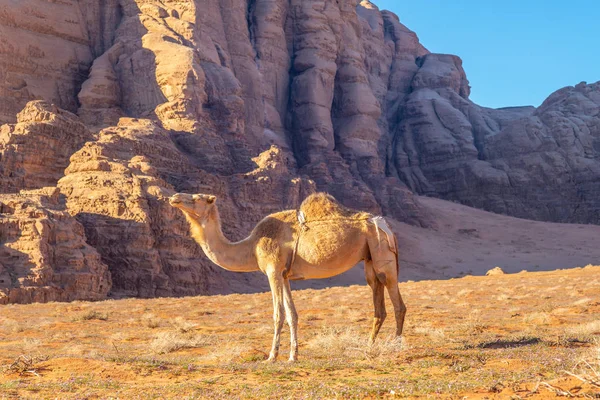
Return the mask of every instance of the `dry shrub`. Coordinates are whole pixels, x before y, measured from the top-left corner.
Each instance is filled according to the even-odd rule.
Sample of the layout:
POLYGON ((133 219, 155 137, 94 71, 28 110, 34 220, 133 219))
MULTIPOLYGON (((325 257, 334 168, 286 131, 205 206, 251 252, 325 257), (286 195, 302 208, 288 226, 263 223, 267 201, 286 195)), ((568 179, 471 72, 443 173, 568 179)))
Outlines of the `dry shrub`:
POLYGON ((155 316, 154 314, 150 313, 146 313, 141 316, 141 323, 147 327, 153 329, 158 328, 161 324, 161 319, 155 316))
POLYGON ((194 324, 188 321, 181 317, 177 317, 173 322, 172 320, 172 325, 181 333, 187 333, 193 330, 196 326, 196 324, 194 324))
POLYGON ((349 328, 344 329, 336 328, 327 328, 308 341, 307 347, 312 350, 317 356, 329 358, 335 355, 346 358, 372 360, 384 356, 395 358, 399 353, 407 348, 406 343, 404 338, 391 337, 391 338, 378 337, 374 344, 369 344, 367 337, 362 337, 355 329, 349 328))
POLYGON ((600 343, 596 342, 597 344, 576 366, 573 372, 565 371, 565 373, 580 380, 582 382, 583 390, 577 393, 583 397, 592 398, 598 398, 598 394, 600 393, 600 343))
POLYGON ((2 330, 14 333, 19 333, 24 331, 28 328, 27 327, 21 323, 13 319, 3 319, 0 323, 0 327, 2 330))
POLYGON ((568 342, 575 342, 590 343, 594 341, 595 335, 600 333, 600 320, 598 320, 584 323, 577 325, 571 326, 565 329, 565 333, 561 340, 568 342))
POLYGON ((108 313, 102 313, 98 311, 92 310, 81 313, 72 319, 74 320, 72 321, 81 321, 96 320, 100 320, 104 321, 108 320, 108 313))
POLYGON ((212 346, 209 353, 202 357, 203 360, 227 364, 229 363, 241 361, 255 361, 244 355, 251 354, 253 349, 250 346, 238 343, 228 341, 224 342, 219 341, 212 346))
POLYGON ((205 346, 214 343, 214 338, 208 335, 194 334, 190 332, 184 333, 177 331, 170 331, 166 332, 161 332, 156 335, 150 345, 151 349, 156 353, 161 354, 167 353, 187 348, 195 348, 205 346))
POLYGON ((69 344, 69 345, 64 347, 64 350, 67 355, 74 356, 81 356, 85 355, 88 351, 84 345, 73 344, 69 344))
POLYGON ((444 329, 440 328, 436 328, 429 326, 424 326, 420 327, 416 327, 415 329, 415 333, 417 334, 430 336, 428 337, 434 342, 443 342, 445 339, 445 333, 444 329))
POLYGON ((567 307, 557 307, 551 311, 551 314, 556 315, 563 315, 570 314, 571 312, 571 308, 567 307))
POLYGON ((546 312, 534 312, 529 314, 528 314, 523 317, 524 322, 528 323, 541 324, 548 324, 550 321, 550 317, 548 313, 546 312))
POLYGON ((587 335, 600 334, 600 320, 598 320, 570 327, 567 329, 567 333, 577 335, 587 335))
POLYGON ((24 338, 23 341, 23 349, 25 352, 30 353, 38 349, 38 348, 42 343, 43 342, 39 339, 35 338, 24 338))
POLYGON ((478 335, 483 333, 488 327, 488 325, 482 321, 479 310, 474 310, 468 317, 465 322, 461 324, 461 329, 467 332, 471 335, 478 335))
POLYGON ((594 300, 590 298, 582 298, 572 303, 571 305, 576 306, 582 306, 586 305, 594 300))
POLYGON ((3 366, 2 369, 4 373, 18 373, 19 375, 30 374, 34 375, 39 376, 38 371, 36 364, 42 361, 46 361, 50 357, 40 355, 36 356, 26 355, 20 355, 10 364, 3 366))
POLYGON ((497 301, 504 302, 511 299, 511 296, 505 293, 503 293, 496 296, 495 297, 497 301))

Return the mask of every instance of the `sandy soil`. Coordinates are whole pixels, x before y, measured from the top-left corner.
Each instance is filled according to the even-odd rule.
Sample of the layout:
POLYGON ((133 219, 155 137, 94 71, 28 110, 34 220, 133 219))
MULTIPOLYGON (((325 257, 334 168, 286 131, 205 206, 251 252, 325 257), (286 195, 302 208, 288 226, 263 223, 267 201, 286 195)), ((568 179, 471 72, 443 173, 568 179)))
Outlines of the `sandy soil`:
POLYGON ((237 295, 143 300, 138 299, 4 306, 0 308, 0 399, 27 398, 295 398, 486 398, 490 399, 523 398, 542 399, 562 394, 600 396, 600 387, 584 380, 597 379, 600 372, 600 266, 555 271, 402 283, 400 287, 408 307, 404 341, 393 340, 393 321, 386 320, 379 340, 372 348, 366 345, 371 318, 371 293, 367 286, 340 287, 323 290, 302 290, 294 293, 300 317, 300 361, 294 364, 285 363, 288 337, 285 329, 281 358, 276 364, 263 364, 272 336, 270 294, 237 295))

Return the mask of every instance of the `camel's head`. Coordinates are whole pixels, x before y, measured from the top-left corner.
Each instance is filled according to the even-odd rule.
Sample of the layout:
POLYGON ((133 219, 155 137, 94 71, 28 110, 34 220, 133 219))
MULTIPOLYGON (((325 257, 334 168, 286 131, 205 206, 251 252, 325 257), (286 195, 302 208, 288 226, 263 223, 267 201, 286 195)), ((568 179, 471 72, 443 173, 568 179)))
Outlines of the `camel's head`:
POLYGON ((171 206, 178 208, 198 218, 205 218, 216 202, 216 196, 203 194, 194 194, 176 193, 168 199, 171 206))

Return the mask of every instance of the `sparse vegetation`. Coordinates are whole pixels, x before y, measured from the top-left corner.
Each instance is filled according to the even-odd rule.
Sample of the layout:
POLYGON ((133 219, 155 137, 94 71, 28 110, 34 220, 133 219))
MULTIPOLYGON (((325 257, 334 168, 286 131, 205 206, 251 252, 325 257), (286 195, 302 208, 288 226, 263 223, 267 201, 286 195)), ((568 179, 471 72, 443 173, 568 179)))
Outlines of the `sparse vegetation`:
POLYGON ((596 335, 600 335, 600 320, 596 320, 594 321, 588 322, 580 324, 567 328, 567 333, 574 335, 581 335, 585 336, 596 335))
POLYGON ((194 334, 189 332, 185 333, 178 331, 159 332, 150 344, 151 349, 156 353, 161 354, 168 353, 183 349, 200 347, 208 345, 214 341, 212 337, 207 335, 194 334))
POLYGON ((591 268, 551 273, 503 275, 491 279, 472 277, 447 281, 402 283, 402 291, 409 310, 403 340, 394 339, 391 306, 387 303, 388 317, 374 346, 367 345, 372 319, 369 287, 358 287, 297 291, 295 296, 300 313, 300 358, 296 364, 286 363, 288 329, 284 329, 280 361, 274 364, 265 363, 272 333, 271 294, 240 295, 141 300, 135 299, 89 303, 84 302, 2 306, 0 321, 0 398, 107 398, 116 394, 123 398, 412 398, 460 398, 477 393, 480 397, 544 399, 554 395, 592 396, 598 393, 600 322, 600 303, 595 300, 600 289, 599 270, 591 268), (562 287, 577 287, 577 296, 564 295, 562 287))
POLYGON ((373 360, 382 357, 389 359, 397 357, 403 349, 406 349, 405 342, 401 339, 387 337, 382 337, 373 344, 368 344, 368 337, 360 333, 357 329, 351 328, 326 328, 308 341, 307 348, 311 350, 314 355, 320 358, 337 358, 359 360, 373 360))
POLYGON ((27 327, 24 324, 17 321, 13 319, 2 319, 4 320, 0 320, 0 326, 3 330, 15 333, 19 333, 24 331, 27 327))
POLYGON ((443 342, 445 338, 445 334, 443 329, 439 328, 435 328, 430 326, 422 326, 424 327, 419 327, 415 328, 415 332, 416 334, 425 335, 429 337, 432 341, 437 342, 443 342))
POLYGON ((141 320, 142 324, 147 327, 152 329, 157 328, 161 325, 161 320, 155 316, 156 315, 149 313, 147 313, 142 315, 141 320))
POLYGON ((22 375, 29 374, 39 376, 38 372, 38 368, 36 364, 42 361, 46 361, 49 357, 40 355, 35 356, 22 354, 15 358, 11 363, 6 365, 2 367, 3 373, 16 373, 22 376, 22 375))
POLYGON ((196 326, 196 324, 194 324, 188 321, 181 317, 177 317, 172 323, 172 324, 176 329, 178 331, 181 333, 187 333, 193 330, 196 326))
POLYGON ((108 313, 104 313, 94 310, 90 310, 80 314, 73 318, 73 321, 80 321, 99 320, 104 321, 108 320, 108 313))

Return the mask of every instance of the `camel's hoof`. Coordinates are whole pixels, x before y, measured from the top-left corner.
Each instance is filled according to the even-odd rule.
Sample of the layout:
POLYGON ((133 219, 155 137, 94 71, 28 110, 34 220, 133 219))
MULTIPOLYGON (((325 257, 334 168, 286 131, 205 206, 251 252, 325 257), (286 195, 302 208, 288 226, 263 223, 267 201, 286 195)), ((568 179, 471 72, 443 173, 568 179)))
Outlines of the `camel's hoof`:
POLYGON ((289 358, 287 362, 291 364, 297 362, 297 358, 289 358))
POLYGON ((275 357, 270 357, 267 359, 262 361, 262 363, 269 364, 275 363, 276 359, 275 357))

